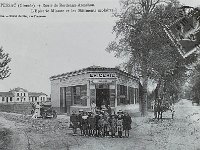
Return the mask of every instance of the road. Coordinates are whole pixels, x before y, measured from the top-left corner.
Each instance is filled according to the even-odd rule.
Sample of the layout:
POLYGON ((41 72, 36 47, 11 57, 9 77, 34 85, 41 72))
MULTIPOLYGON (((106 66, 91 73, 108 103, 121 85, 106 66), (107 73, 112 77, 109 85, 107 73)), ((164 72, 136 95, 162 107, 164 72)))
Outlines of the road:
POLYGON ((148 116, 144 117, 136 117, 132 118, 133 122, 132 127, 129 138, 108 138, 110 137, 103 138, 87 137, 77 136, 73 136, 70 134, 71 130, 66 130, 61 132, 44 134, 34 133, 30 132, 29 135, 33 141, 28 147, 26 137, 18 130, 23 127, 23 125, 16 124, 12 121, 7 120, 4 118, 0 118, 0 123, 7 127, 13 131, 15 136, 14 139, 16 139, 17 135, 20 137, 17 146, 19 143, 23 143, 22 147, 14 147, 13 150, 24 150, 28 148, 32 150, 40 149, 41 150, 54 150, 55 148, 59 150, 69 149, 72 150, 136 150, 200 150, 200 106, 192 106, 191 102, 183 99, 175 105, 175 115, 174 119, 171 119, 171 114, 167 112, 163 114, 165 118, 162 120, 153 120, 153 113, 149 112, 148 116))

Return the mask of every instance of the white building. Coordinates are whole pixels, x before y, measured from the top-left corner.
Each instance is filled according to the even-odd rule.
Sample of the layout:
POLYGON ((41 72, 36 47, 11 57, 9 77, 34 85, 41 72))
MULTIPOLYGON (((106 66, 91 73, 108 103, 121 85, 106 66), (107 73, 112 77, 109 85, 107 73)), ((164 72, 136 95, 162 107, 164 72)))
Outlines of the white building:
POLYGON ((0 103, 14 103, 31 102, 43 102, 47 101, 47 95, 44 93, 29 92, 26 90, 22 88, 18 87, 13 89, 8 92, 0 92, 0 103))

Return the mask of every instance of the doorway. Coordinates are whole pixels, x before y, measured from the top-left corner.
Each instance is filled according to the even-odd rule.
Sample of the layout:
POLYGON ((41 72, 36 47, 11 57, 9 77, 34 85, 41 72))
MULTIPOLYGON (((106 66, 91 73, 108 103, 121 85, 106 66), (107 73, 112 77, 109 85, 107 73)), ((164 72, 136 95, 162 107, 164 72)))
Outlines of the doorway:
POLYGON ((106 107, 111 104, 110 103, 109 97, 110 97, 109 93, 109 89, 96 89, 96 105, 98 108, 102 108, 100 107, 104 104, 106 107))

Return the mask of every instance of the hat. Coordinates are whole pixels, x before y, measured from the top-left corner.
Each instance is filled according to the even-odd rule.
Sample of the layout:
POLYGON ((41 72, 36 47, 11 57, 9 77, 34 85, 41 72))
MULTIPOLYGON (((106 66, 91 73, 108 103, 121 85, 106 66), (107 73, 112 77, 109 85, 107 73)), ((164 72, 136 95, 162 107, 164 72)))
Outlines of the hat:
POLYGON ((91 110, 86 111, 89 113, 92 113, 91 110))
POLYGON ((79 112, 83 112, 83 109, 80 109, 79 112))
POLYGON ((122 112, 124 111, 120 110, 116 113, 124 113, 122 112))

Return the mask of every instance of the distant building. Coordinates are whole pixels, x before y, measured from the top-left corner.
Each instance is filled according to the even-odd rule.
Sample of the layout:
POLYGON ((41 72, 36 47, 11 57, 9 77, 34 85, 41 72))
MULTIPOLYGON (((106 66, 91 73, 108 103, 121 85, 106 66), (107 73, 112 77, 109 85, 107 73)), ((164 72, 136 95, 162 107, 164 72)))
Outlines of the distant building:
POLYGON ((132 75, 117 68, 108 68, 96 66, 90 66, 92 67, 84 68, 79 70, 50 77, 51 85, 51 100, 52 106, 61 112, 65 113, 69 113, 73 110, 83 109, 89 109, 92 102, 95 102, 97 107, 101 107, 101 104, 110 105, 113 109, 120 105, 130 104, 134 104, 138 103, 139 99, 139 79, 132 75))
POLYGON ((13 89, 8 92, 0 92, 0 103, 14 103, 31 102, 43 102, 47 101, 47 95, 44 93, 29 92, 26 90, 22 88, 18 87, 13 89))

